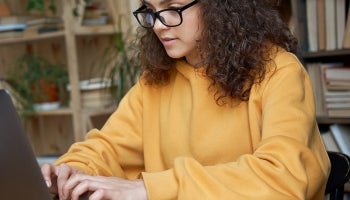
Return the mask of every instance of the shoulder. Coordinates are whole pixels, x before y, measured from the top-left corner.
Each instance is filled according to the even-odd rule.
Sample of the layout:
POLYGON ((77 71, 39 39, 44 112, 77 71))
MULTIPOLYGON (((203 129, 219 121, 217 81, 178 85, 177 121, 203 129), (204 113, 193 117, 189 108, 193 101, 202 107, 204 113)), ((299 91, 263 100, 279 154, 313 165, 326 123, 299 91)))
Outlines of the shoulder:
POLYGON ((304 69, 304 68, 301 62, 295 54, 288 52, 284 50, 279 50, 275 55, 273 59, 273 61, 277 67, 277 69, 289 66, 292 66, 298 68, 304 69))
POLYGON ((302 76, 304 79, 306 75, 307 77, 307 72, 301 61, 299 59, 295 54, 288 52, 282 49, 278 49, 271 57, 271 61, 267 64, 267 71, 265 80, 276 76, 288 76, 286 75, 293 76, 302 76))
POLYGON ((304 90, 305 88, 309 88, 310 80, 307 72, 300 60, 299 60, 295 54, 283 50, 279 50, 279 51, 275 53, 271 61, 267 65, 267 71, 264 80, 259 84, 255 84, 256 92, 262 94, 272 90, 278 89, 280 92, 285 93, 293 88, 294 89, 304 90))

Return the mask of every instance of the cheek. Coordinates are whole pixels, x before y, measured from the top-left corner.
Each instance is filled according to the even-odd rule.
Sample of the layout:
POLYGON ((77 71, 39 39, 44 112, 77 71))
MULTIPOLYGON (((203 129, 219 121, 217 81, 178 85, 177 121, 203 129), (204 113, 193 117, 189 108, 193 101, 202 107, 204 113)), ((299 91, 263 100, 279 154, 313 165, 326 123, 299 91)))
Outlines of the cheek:
POLYGON ((190 10, 192 11, 185 14, 187 15, 183 17, 183 30, 184 28, 186 32, 184 34, 188 35, 186 36, 190 36, 194 39, 192 40, 200 40, 201 38, 202 29, 203 25, 202 24, 202 20, 199 13, 198 9, 193 10, 195 11, 190 10))
POLYGON ((189 40, 193 41, 197 41, 201 39, 202 29, 202 28, 201 24, 199 24, 197 19, 193 20, 195 21, 190 21, 190 22, 183 24, 185 25, 182 30, 183 30, 183 35, 189 40))

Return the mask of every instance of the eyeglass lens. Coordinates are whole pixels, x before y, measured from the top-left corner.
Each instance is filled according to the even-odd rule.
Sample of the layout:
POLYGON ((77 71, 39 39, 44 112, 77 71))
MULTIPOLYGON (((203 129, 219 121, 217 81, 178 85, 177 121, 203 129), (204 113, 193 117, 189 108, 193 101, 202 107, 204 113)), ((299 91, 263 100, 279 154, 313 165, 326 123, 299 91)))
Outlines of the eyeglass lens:
POLYGON ((181 22, 181 18, 180 14, 176 11, 172 10, 165 10, 158 13, 148 12, 139 13, 138 12, 137 17, 142 26, 149 27, 153 27, 154 24, 157 17, 164 25, 171 26, 175 26, 180 24, 181 22))

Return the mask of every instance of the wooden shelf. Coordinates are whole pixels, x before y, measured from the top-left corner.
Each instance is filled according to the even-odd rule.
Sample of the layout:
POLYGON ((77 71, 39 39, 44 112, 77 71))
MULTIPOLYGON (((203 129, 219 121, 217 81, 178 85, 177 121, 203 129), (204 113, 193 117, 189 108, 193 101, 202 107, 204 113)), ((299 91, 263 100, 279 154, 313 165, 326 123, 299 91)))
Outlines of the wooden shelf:
POLYGON ((333 57, 346 56, 350 56, 350 49, 341 49, 337 50, 331 51, 326 51, 308 52, 304 52, 302 53, 302 57, 305 59, 317 58, 326 57, 333 57))
POLYGON ((57 31, 48 33, 38 34, 31 34, 27 36, 24 33, 24 37, 12 38, 5 39, 1 39, 0 42, 1 45, 8 44, 12 44, 19 43, 36 41, 43 40, 51 39, 56 38, 64 37, 65 33, 63 30, 61 31, 57 31))
POLYGON ((113 34, 117 31, 116 30, 114 25, 98 25, 94 26, 82 26, 76 27, 75 32, 75 34, 79 36, 80 35, 106 35, 113 34))
POLYGON ((35 115, 70 115, 74 112, 71 111, 73 110, 69 108, 58 108, 60 109, 44 110, 40 110, 35 112, 35 115))
MULTIPOLYGON (((47 110, 40 110, 35 112, 35 115, 43 116, 44 115, 48 116, 49 115, 72 115, 73 113, 72 109, 68 107, 67 108, 63 108, 47 110)), ((114 106, 109 106, 111 107, 101 108, 84 108, 83 107, 82 112, 90 115, 97 115, 110 114, 117 108, 114 106)))
POLYGON ((350 124, 350 118, 337 118, 321 117, 317 117, 317 122, 320 124, 332 124, 337 123, 346 124, 350 124))
MULTIPOLYGON (((116 107, 100 108, 84 108, 81 102, 81 93, 79 85, 80 80, 89 76, 84 71, 93 60, 99 58, 94 49, 102 49, 110 44, 110 36, 116 32, 120 16, 128 16, 125 18, 126 27, 130 26, 130 1, 106 0, 109 5, 106 10, 111 17, 108 25, 82 25, 82 19, 85 7, 85 0, 74 1, 64 0, 60 1, 55 1, 58 6, 58 16, 62 18, 64 29, 59 31, 39 34, 33 29, 23 31, 23 37, 0 39, 0 52, 1 56, 0 77, 6 77, 11 67, 14 63, 13 59, 24 53, 43 56, 55 62, 62 63, 67 66, 69 83, 72 86, 69 92, 69 107, 61 108, 53 110, 41 110, 33 113, 33 118, 29 121, 27 129, 28 133, 32 140, 36 153, 41 154, 64 151, 73 142, 82 140, 87 131, 95 126, 94 121, 100 123, 100 119, 104 119, 115 111, 116 107), (91 39, 83 36, 102 36, 91 39), (76 9, 78 14, 76 16, 72 11, 76 9), (41 137, 45 135, 45 139, 41 137)), ((26 10, 24 3, 18 0, 13 1, 9 1, 16 12, 20 14, 26 10)))

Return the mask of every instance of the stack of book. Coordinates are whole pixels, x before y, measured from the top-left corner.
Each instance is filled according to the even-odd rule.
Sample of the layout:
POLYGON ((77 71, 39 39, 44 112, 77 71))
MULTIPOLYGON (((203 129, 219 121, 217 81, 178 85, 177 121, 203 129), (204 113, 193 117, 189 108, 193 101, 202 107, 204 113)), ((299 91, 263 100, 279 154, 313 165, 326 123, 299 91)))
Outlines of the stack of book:
POLYGON ((0 39, 13 38, 28 36, 59 30, 63 28, 62 18, 49 18, 30 16, 7 16, 5 17, 1 17, 0 20, 0 39))
POLYGON ((350 67, 341 65, 333 65, 329 64, 327 65, 323 65, 323 74, 322 74, 324 85, 324 95, 325 103, 329 118, 330 117, 350 117, 350 67))
POLYGON ((1 17, 0 20, 0 39, 22 37, 23 35, 24 30, 27 28, 27 24, 23 20, 13 16, 8 16, 6 17, 1 17))
POLYGON ((327 89, 332 90, 350 90, 350 66, 337 66, 335 67, 331 67, 325 68, 324 74, 326 83, 327 89))
POLYGON ((106 9, 105 1, 97 0, 92 0, 88 2, 85 7, 83 20, 82 24, 85 25, 103 25, 107 24, 108 18, 108 13, 106 9))
MULTIPOLYGON (((99 78, 91 78, 93 79, 84 80, 80 81, 81 101, 82 107, 87 108, 105 108, 109 107, 113 105, 113 101, 112 96, 110 91, 111 87, 112 87, 109 79, 99 78)), ((70 86, 68 86, 68 90, 70 90, 70 86)))
POLYGON ((345 66, 341 63, 311 63, 306 66, 310 76, 314 89, 316 104, 316 115, 319 117, 325 117, 348 118, 350 115, 350 66, 345 66))

